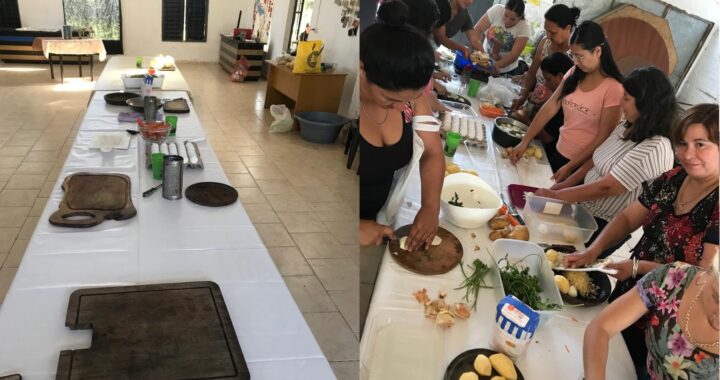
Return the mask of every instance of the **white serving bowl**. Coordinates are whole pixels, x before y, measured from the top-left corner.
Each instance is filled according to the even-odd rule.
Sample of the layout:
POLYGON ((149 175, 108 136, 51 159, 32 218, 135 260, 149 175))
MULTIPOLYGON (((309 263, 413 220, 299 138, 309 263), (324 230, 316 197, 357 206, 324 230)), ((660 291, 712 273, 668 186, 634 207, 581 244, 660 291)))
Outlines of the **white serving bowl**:
POLYGON ((502 201, 493 188, 477 176, 462 172, 449 175, 445 177, 441 195, 441 209, 446 220, 459 227, 466 228, 477 228, 488 222, 497 212, 502 205, 502 201), (463 207, 452 205, 448 203, 453 197, 456 192, 458 195, 459 201, 463 203, 463 207))

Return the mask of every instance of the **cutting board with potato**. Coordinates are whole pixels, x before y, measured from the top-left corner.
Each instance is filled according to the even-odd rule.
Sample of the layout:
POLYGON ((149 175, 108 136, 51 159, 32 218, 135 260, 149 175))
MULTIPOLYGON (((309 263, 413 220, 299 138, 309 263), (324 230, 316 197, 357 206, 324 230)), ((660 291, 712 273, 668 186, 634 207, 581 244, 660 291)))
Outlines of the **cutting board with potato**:
POLYGON ((435 275, 447 273, 451 270, 461 261, 463 254, 462 245, 457 237, 448 231, 439 226, 436 237, 436 241, 440 240, 438 245, 432 245, 426 250, 423 248, 411 252, 401 247, 401 239, 410 235, 411 225, 407 225, 398 229, 395 234, 398 239, 394 240, 389 243, 389 249, 391 253, 391 257, 402 267, 416 273, 424 275, 435 275))
POLYGON ((137 214, 131 199, 130 179, 127 175, 119 174, 76 173, 66 177, 61 187, 65 193, 58 210, 50 216, 49 222, 54 225, 63 227, 86 228, 97 225, 108 219, 119 220, 129 219, 137 214))

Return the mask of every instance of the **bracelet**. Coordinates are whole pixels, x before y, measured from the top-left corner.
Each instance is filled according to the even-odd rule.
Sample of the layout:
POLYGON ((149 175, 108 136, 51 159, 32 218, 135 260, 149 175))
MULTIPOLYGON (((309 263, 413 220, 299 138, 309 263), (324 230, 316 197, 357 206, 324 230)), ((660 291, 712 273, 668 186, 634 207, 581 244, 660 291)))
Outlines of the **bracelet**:
POLYGON ((637 274, 639 263, 638 259, 634 258, 633 259, 632 273, 632 277, 634 280, 637 276, 637 274))

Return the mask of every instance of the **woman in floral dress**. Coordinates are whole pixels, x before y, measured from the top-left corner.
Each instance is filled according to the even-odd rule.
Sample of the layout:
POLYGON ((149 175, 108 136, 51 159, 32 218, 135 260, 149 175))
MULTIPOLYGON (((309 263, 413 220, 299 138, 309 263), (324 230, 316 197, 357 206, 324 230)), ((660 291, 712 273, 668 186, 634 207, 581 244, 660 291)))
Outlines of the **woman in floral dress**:
MULTIPOLYGON (((718 252, 718 179, 720 175, 718 140, 718 104, 700 104, 688 109, 674 129, 673 138, 676 157, 681 165, 665 173, 651 183, 638 199, 613 218, 604 230, 586 250, 578 253, 564 256, 564 266, 577 267, 586 265, 595 261, 601 252, 639 227, 643 227, 643 236, 633 249, 631 259, 611 264, 607 267, 619 270, 615 277, 619 280, 610 298, 611 302, 626 293, 636 285, 636 279, 662 265, 679 261, 705 268, 710 267, 718 252)), ((647 320, 643 319, 636 324, 625 329, 622 333, 641 379, 645 377, 644 364, 648 351, 642 338, 647 320)))
POLYGON ((608 353, 608 342, 611 337, 641 318, 648 318, 645 330, 645 339, 648 349, 646 360, 648 378, 653 380, 666 379, 706 380, 718 378, 718 332, 720 321, 719 317, 717 255, 713 269, 704 269, 681 262, 660 266, 638 281, 635 290, 626 293, 600 313, 590 324, 585 332, 583 356, 586 380, 604 379, 608 353))

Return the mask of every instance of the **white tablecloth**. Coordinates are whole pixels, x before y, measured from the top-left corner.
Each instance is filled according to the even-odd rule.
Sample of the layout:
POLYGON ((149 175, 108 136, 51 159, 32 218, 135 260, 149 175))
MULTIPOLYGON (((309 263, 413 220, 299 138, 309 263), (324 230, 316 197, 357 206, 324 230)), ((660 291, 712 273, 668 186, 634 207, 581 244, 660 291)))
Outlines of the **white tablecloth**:
MULTIPOLYGON (((144 165, 143 141, 133 136, 130 150, 105 153, 87 150, 93 134, 103 131, 135 129, 134 123, 117 123, 117 113, 127 108, 106 105, 102 97, 108 92, 98 92, 93 96, 76 140, 31 240, 12 285, 0 309, 0 376, 20 372, 24 379, 54 379, 60 351, 91 347, 91 330, 71 331, 64 324, 70 293, 79 288, 193 281, 214 281, 220 286, 244 355, 253 379, 334 379, 333 373, 268 253, 239 201, 230 206, 214 208, 197 205, 185 199, 172 201, 162 198, 160 190, 148 198, 142 198, 141 193, 159 183, 144 165), (132 199, 138 215, 126 221, 107 221, 88 229, 61 228, 48 224, 48 216, 57 209, 63 195, 60 185, 67 175, 82 171, 123 173, 131 177, 132 199)), ((219 162, 206 140, 198 143, 205 169, 184 169, 184 187, 203 180, 229 183, 219 162)), ((201 139, 204 134, 196 114, 192 109, 190 114, 179 115, 177 139, 201 139)), ((188 97, 181 92, 156 92, 161 97, 188 97)))
POLYGON ((103 42, 99 39, 43 39, 42 44, 43 53, 46 58, 48 58, 50 54, 74 54, 78 55, 87 54, 99 54, 99 61, 104 61, 107 55, 103 42))
MULTIPOLYGON (((136 69, 136 56, 113 56, 108 60, 102 73, 95 83, 94 91, 121 91, 125 89, 121 78, 121 74, 126 74, 130 75, 147 73, 148 68, 152 57, 143 57, 143 69, 136 69)), ((155 73, 160 73, 164 75, 162 91, 182 91, 190 93, 190 89, 185 79, 178 68, 173 71, 158 71, 155 73)))
MULTIPOLYGON (((426 276, 415 274, 399 266, 386 250, 377 278, 360 346, 361 379, 368 379, 374 363, 386 360, 378 355, 379 347, 393 344, 391 336, 397 339, 401 336, 409 342, 423 342, 407 350, 424 352, 427 356, 424 362, 415 365, 426 365, 432 379, 442 378, 449 363, 459 354, 471 348, 489 348, 494 326, 495 307, 503 296, 498 289, 481 289, 476 310, 468 321, 458 320, 452 328, 442 331, 424 316, 424 309, 411 294, 425 287, 432 298, 436 298, 439 291, 446 291, 448 302, 460 302, 465 292, 457 289, 463 278, 458 266, 444 275, 426 276), (441 347, 435 351, 428 351, 428 346, 441 347)), ((585 327, 604 306, 577 308, 566 307, 537 330, 530 346, 524 356, 516 362, 526 380, 577 380, 583 377, 582 345, 585 327)), ((501 157, 501 147, 495 147, 491 137, 493 120, 480 116, 487 128, 488 148, 460 146, 452 160, 464 168, 476 169, 483 180, 497 190, 507 194, 507 185, 515 183, 544 187, 551 185, 551 170, 546 158, 538 162, 533 158, 521 161, 517 167, 501 157)), ((487 251, 491 246, 488 226, 472 230, 456 227, 441 217, 440 225, 460 238, 464 253, 463 260, 467 265, 477 257, 490 264, 487 251)), ((607 379, 636 379, 633 365, 622 337, 618 336, 611 340, 608 364, 607 379)), ((416 169, 395 228, 411 223, 420 206, 420 175, 416 169)), ((477 109, 477 101, 472 106, 477 109)))

